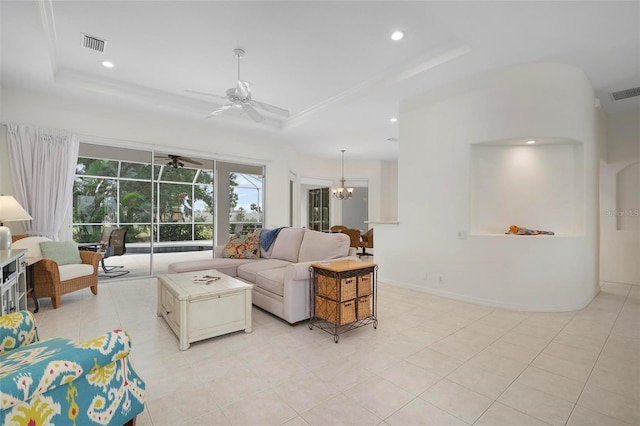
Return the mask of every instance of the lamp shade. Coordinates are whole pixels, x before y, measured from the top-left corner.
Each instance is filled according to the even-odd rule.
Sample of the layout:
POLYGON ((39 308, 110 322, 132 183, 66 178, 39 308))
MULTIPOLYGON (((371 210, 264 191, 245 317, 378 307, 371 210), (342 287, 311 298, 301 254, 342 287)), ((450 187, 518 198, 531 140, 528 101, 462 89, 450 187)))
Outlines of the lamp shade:
POLYGON ((13 196, 4 195, 0 195, 0 250, 7 250, 11 248, 11 233, 9 228, 4 226, 4 222, 13 221, 31 220, 32 218, 16 200, 13 196))
POLYGON ((0 223, 10 221, 16 221, 31 220, 32 218, 17 201, 13 196, 7 195, 0 195, 0 223))

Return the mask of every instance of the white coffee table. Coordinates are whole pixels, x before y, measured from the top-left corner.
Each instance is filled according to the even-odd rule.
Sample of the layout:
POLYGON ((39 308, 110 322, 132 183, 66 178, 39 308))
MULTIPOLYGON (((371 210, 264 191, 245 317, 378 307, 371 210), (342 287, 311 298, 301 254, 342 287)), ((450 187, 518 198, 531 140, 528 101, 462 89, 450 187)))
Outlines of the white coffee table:
POLYGON ((190 343, 232 332, 243 330, 249 334, 252 330, 252 321, 251 316, 252 302, 251 293, 253 286, 214 270, 158 275, 158 294, 157 315, 162 316, 179 339, 179 350, 189 349, 190 343), (211 280, 207 283, 196 281, 207 276, 220 278, 216 280, 211 280))

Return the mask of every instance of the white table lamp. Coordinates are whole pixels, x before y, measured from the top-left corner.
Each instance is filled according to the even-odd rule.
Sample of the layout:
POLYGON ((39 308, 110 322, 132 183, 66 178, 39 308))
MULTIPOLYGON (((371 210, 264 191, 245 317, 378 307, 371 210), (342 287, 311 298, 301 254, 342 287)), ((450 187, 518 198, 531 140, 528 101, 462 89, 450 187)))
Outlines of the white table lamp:
POLYGON ((31 220, 32 218, 16 200, 13 196, 5 195, 0 195, 0 250, 10 250, 12 241, 10 228, 4 226, 4 221, 18 221, 31 220))

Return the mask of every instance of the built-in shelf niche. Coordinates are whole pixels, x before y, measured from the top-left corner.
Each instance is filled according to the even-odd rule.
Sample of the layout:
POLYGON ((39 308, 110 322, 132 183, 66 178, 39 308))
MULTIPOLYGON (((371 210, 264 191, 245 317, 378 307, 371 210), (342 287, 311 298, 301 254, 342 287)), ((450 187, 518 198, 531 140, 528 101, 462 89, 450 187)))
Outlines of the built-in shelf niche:
POLYGON ((470 235, 504 235, 510 224, 553 232, 559 236, 572 236, 583 235, 585 227, 584 176, 584 144, 574 140, 555 138, 520 138, 516 139, 483 142, 471 145, 470 235), (535 144, 525 144, 529 140, 536 140, 535 144))

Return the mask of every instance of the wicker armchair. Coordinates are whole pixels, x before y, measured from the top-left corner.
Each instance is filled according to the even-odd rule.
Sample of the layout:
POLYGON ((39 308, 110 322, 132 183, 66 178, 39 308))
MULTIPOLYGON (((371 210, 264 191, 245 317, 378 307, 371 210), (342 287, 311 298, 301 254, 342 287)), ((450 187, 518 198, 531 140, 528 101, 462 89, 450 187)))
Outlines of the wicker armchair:
MULTIPOLYGON (((88 287, 95 296, 98 292, 98 267, 102 258, 101 253, 86 251, 80 251, 79 253, 83 264, 88 264, 93 266, 93 274, 82 276, 64 281, 60 281, 60 275, 57 263, 50 259, 42 259, 33 265, 34 283, 35 294, 39 297, 51 297, 52 306, 56 310, 60 304, 60 296, 66 294, 88 287)), ((26 237, 26 235, 14 235, 12 238, 13 242, 26 237)))

